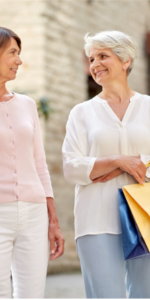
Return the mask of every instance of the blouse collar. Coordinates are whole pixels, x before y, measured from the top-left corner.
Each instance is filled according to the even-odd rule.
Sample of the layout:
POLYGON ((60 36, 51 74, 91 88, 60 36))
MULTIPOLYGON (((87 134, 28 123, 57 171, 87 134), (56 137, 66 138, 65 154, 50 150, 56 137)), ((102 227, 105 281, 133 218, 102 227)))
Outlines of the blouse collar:
MULTIPOLYGON (((107 100, 105 100, 101 98, 97 95, 93 98, 93 99, 98 102, 101 103, 106 104, 104 103, 108 103, 107 100)), ((135 92, 135 94, 130 98, 130 102, 133 102, 131 101, 135 100, 140 97, 141 94, 137 92, 135 92)))

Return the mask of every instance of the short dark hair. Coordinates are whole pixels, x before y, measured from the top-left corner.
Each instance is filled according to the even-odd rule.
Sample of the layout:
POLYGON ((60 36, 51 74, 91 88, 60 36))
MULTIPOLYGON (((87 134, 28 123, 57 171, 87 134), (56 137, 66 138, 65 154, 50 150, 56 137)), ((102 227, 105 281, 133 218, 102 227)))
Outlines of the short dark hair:
POLYGON ((21 40, 18 35, 11 30, 7 28, 3 27, 0 27, 0 49, 5 48, 8 44, 11 38, 14 38, 15 39, 20 50, 21 52, 21 40))

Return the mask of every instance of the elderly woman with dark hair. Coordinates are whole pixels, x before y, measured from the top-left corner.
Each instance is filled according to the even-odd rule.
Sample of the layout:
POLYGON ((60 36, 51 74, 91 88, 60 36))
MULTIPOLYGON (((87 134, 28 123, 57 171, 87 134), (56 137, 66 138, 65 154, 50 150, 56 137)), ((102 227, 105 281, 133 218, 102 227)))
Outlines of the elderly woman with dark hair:
POLYGON ((59 225, 53 199, 53 193, 49 173, 47 168, 36 106, 35 102, 27 96, 8 91, 5 85, 7 81, 14 80, 19 67, 22 63, 20 58, 21 44, 20 38, 12 31, 6 28, 0 27, 0 298, 11 298, 10 269, 12 274, 14 294, 14 298, 43 298, 45 285, 47 267, 49 256, 48 236, 49 236, 51 253, 49 258, 52 260, 63 254, 64 248, 64 240, 59 225))
POLYGON ((85 48, 86 54, 89 58, 91 74, 96 83, 102 86, 102 92, 90 100, 75 106, 70 113, 68 122, 66 127, 67 131, 63 146, 64 174, 67 181, 76 185, 75 194, 75 233, 77 248, 81 264, 82 273, 84 280, 87 298, 126 298, 126 288, 128 293, 129 298, 150 298, 150 286, 149 282, 150 274, 150 257, 146 257, 130 260, 126 264, 124 260, 118 200, 118 188, 122 188, 125 185, 137 182, 141 184, 145 181, 146 168, 145 164, 150 158, 150 97, 136 92, 129 87, 128 80, 128 76, 132 70, 137 53, 137 46, 133 38, 119 31, 103 31, 91 37, 88 33, 85 37, 85 48))

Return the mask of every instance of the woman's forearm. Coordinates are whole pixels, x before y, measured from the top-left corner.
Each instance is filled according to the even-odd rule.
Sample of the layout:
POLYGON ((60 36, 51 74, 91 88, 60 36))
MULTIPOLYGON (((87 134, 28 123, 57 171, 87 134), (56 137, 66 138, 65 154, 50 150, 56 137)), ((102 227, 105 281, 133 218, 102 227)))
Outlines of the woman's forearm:
POLYGON ((108 156, 100 158, 96 158, 98 159, 96 160, 93 168, 90 174, 90 179, 93 180, 101 176, 109 173, 113 171, 118 168, 120 156, 116 155, 111 155, 113 156, 108 156))
POLYGON ((64 239, 60 229, 57 215, 54 203, 54 199, 50 197, 47 197, 47 203, 49 222, 49 234, 48 232, 50 243, 50 260, 53 260, 57 258, 63 254, 64 250, 64 239))
MULTIPOLYGON (((122 170, 122 162, 128 164, 128 159, 140 159, 140 156, 132 156, 128 157, 124 155, 111 155, 113 156, 108 156, 100 158, 96 158, 98 159, 96 160, 93 168, 90 174, 90 179, 93 180, 99 177, 112 172, 113 171, 119 168, 121 168, 122 170)), ((125 170, 123 168, 123 171, 127 171, 125 170)))
POLYGON ((54 223, 59 225, 58 219, 55 206, 54 201, 55 200, 51 197, 47 197, 47 205, 48 211, 49 223, 54 223))

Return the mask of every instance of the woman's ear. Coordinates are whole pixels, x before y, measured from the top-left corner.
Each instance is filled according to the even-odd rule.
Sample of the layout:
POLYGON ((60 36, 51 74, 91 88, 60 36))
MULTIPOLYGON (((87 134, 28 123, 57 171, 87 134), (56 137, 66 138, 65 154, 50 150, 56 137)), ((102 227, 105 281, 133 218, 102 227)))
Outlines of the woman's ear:
POLYGON ((127 70, 131 63, 131 57, 128 61, 123 64, 123 70, 127 70))

